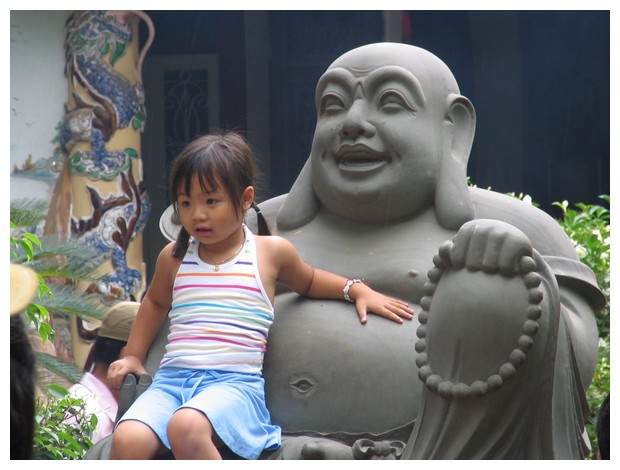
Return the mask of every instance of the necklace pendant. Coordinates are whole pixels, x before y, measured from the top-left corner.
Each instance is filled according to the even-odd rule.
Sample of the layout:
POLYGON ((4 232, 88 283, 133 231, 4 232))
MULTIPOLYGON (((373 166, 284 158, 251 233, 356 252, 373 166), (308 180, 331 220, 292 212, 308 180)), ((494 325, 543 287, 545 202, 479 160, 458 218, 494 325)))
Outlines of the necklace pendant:
POLYGON ((214 268, 214 271, 218 272, 220 268, 218 264, 214 265, 213 270, 214 268))

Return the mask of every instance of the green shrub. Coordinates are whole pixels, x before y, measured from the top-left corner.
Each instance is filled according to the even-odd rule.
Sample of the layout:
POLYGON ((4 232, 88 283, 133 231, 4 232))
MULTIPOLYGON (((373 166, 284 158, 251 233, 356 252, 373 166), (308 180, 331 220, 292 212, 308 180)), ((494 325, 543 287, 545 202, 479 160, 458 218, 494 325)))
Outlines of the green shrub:
MULTIPOLYGON (((94 272, 100 262, 91 250, 74 242, 51 237, 37 236, 35 226, 46 217, 46 203, 36 200, 22 200, 17 202, 11 201, 10 238, 10 262, 30 267, 38 274, 39 284, 35 298, 22 315, 25 322, 37 331, 43 343, 48 341, 53 342, 56 335, 53 322, 55 317, 73 315, 89 318, 103 318, 106 312, 91 296, 75 291, 72 285, 78 280, 96 279, 94 272)), ((84 372, 74 364, 64 361, 45 352, 35 351, 38 387, 46 391, 35 402, 35 424, 33 444, 33 459, 80 459, 92 445, 91 437, 97 421, 96 416, 86 414, 83 401, 70 396, 65 388, 59 385, 45 385, 51 381, 63 380, 72 383, 78 382, 84 372), (65 424, 65 417, 75 416, 73 425, 65 424)))
POLYGON ((87 450, 92 447, 92 436, 97 424, 97 416, 86 414, 85 405, 82 399, 72 397, 67 390, 58 385, 52 385, 47 388, 49 392, 44 396, 40 396, 37 400, 35 412, 36 418, 35 434, 33 442, 33 459, 44 460, 70 460, 81 459, 87 450))
MULTIPOLYGON (((610 247, 611 242, 610 225, 610 210, 600 205, 578 203, 571 207, 567 201, 553 203, 562 210, 562 218, 557 220, 571 239, 582 262, 592 269, 597 279, 599 285, 607 300, 607 305, 596 317, 599 333, 599 352, 597 365, 592 383, 587 393, 587 398, 591 412, 586 425, 589 437, 594 449, 597 445, 595 426, 596 416, 603 401, 610 391, 610 247)), ((610 195, 604 195, 600 197, 610 205, 610 195)))
MULTIPOLYGON (((596 318, 601 338, 608 338, 610 334, 609 325, 610 273, 610 246, 611 242, 610 229, 610 210, 599 205, 577 203, 573 209, 566 200, 561 203, 555 201, 554 205, 562 209, 563 216, 558 221, 571 239, 582 262, 591 268, 596 276, 598 283, 608 302, 606 309, 596 318)), ((600 196, 609 204, 610 196, 600 196)))

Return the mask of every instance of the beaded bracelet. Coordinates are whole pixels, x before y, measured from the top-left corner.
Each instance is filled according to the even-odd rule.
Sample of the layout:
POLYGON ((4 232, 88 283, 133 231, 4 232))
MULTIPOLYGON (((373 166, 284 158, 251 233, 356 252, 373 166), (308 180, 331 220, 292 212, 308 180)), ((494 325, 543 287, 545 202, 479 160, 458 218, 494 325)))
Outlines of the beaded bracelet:
POLYGON ((349 293, 349 291, 352 285, 356 283, 364 283, 363 279, 355 278, 353 279, 349 279, 345 285, 343 289, 343 293, 344 299, 350 302, 354 302, 354 300, 350 298, 349 293))

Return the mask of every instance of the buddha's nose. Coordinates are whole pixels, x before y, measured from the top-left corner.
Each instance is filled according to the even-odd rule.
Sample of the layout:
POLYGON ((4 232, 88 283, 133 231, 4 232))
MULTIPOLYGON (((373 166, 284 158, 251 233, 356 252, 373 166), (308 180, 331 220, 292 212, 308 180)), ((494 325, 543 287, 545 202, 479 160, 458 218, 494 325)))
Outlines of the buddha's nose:
POLYGON ((375 126, 370 122, 368 120, 368 107, 366 101, 360 98, 359 99, 355 99, 348 111, 340 131, 341 137, 353 139, 363 136, 369 137, 373 136, 376 130, 375 126))

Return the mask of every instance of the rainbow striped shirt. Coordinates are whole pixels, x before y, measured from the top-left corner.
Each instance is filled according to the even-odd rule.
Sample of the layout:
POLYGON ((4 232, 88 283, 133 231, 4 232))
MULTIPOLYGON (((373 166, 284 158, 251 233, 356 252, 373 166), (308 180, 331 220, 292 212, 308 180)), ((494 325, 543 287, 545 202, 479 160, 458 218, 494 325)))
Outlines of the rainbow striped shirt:
POLYGON ((194 238, 190 242, 189 247, 176 276, 174 284, 172 305, 169 315, 171 323, 166 348, 160 367, 180 367, 196 369, 209 369, 261 374, 268 333, 274 317, 273 307, 263 287, 258 271, 255 237, 244 225, 246 237, 245 246, 233 260, 220 266, 219 272, 199 258, 198 251, 199 244, 194 238))

